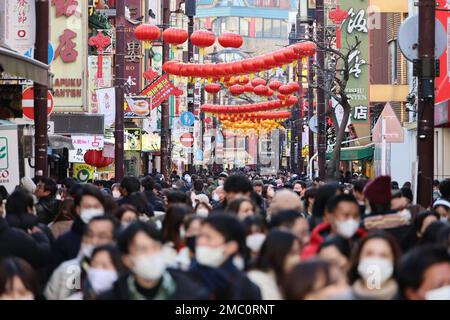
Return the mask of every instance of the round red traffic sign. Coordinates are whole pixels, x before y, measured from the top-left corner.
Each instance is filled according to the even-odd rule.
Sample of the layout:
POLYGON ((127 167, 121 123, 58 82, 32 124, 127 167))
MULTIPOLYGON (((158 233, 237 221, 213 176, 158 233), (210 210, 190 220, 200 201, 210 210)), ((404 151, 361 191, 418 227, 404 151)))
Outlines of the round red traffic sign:
POLYGON ((185 133, 180 136, 180 141, 183 146, 189 148, 193 146, 194 142, 194 137, 192 133, 185 133))
MULTIPOLYGON (((31 120, 34 120, 34 88, 32 87, 28 87, 23 91, 22 96, 22 105, 23 115, 27 118, 31 120)), ((47 115, 50 115, 54 107, 53 94, 49 91, 47 91, 47 115)))

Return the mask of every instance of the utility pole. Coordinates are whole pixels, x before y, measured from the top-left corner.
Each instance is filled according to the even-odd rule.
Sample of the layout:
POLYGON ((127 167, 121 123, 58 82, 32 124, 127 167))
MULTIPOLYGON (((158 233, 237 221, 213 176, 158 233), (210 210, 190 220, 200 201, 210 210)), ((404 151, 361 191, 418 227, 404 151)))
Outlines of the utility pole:
POLYGON ((301 60, 297 63, 297 70, 298 82, 300 86, 298 93, 298 102, 296 108, 298 123, 297 122, 298 130, 297 140, 298 146, 298 173, 302 175, 303 169, 303 157, 302 153, 303 145, 303 114, 302 110, 303 102, 303 83, 302 85, 303 80, 302 76, 303 64, 301 60))
MULTIPOLYGON (((169 161, 169 148, 171 136, 170 123, 170 109, 169 100, 165 100, 162 104, 161 127, 161 172, 166 179, 168 179, 170 174, 169 169, 171 167, 171 163, 169 161)), ((170 0, 163 0, 162 3, 163 25, 163 30, 169 27, 170 21, 170 0)), ((170 47, 167 42, 163 42, 163 63, 164 63, 170 60, 170 47)))
MULTIPOLYGON (((291 130, 290 135, 291 136, 290 141, 290 169, 293 173, 297 171, 297 164, 298 158, 296 153, 297 141, 298 138, 297 129, 298 128, 296 122, 299 121, 298 108, 297 105, 293 107, 293 111, 291 115, 290 126, 291 130)), ((296 26, 298 29, 298 22, 299 18, 297 18, 296 25, 292 24, 291 29, 289 36, 289 45, 296 43, 298 38, 298 34, 296 32, 296 26)), ((293 70, 294 77, 295 79, 295 70, 293 70)), ((296 14, 299 16, 299 13, 296 14)), ((300 154, 300 149, 299 152, 300 154)))
POLYGON ((115 75, 116 102, 115 119, 115 129, 114 133, 115 139, 115 181, 120 182, 124 176, 124 79, 125 57, 125 7, 124 0, 116 0, 116 30, 115 75))
MULTIPOLYGON (((326 130, 325 111, 325 95, 323 90, 319 89, 317 91, 317 112, 318 132, 317 136, 319 177, 321 179, 325 179, 326 169, 326 138, 325 134, 326 130)), ((316 34, 319 47, 324 47, 325 42, 324 35, 325 37, 324 10, 324 0, 316 0, 317 29, 316 34)), ((319 88, 325 85, 324 73, 325 67, 324 50, 317 48, 317 63, 319 67, 319 71, 317 75, 317 84, 319 88)))
MULTIPOLYGON (((191 15, 189 15, 188 28, 188 53, 187 57, 188 63, 192 63, 194 56, 194 50, 192 42, 191 43, 190 38, 194 30, 194 17, 191 15)), ((194 81, 188 81, 187 88, 187 100, 188 112, 194 113, 194 81)), ((193 175, 194 172, 194 159, 192 149, 188 156, 188 172, 193 175)))
MULTIPOLYGON (((47 97, 48 85, 45 85, 34 83, 34 108, 35 130, 35 177, 48 177, 47 144, 48 144, 47 127, 48 118, 47 115, 47 97)), ((36 16, 39 17, 36 21, 36 42, 35 59, 43 63, 48 64, 48 52, 49 30, 49 1, 47 0, 36 1, 36 16)))
POLYGON ((432 184, 434 173, 434 103, 435 99, 434 90, 435 86, 434 84, 436 73, 435 40, 435 14, 436 0, 421 0, 418 2, 419 8, 419 59, 414 62, 418 78, 418 133, 417 144, 418 166, 418 176, 417 203, 427 208, 431 205, 432 199, 432 184))

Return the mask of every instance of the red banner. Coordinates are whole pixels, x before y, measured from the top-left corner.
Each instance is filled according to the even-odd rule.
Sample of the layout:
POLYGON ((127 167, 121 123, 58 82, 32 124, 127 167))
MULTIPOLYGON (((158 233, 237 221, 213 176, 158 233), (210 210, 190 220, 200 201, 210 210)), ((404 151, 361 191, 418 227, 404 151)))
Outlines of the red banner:
POLYGON ((181 90, 175 87, 169 79, 167 75, 164 75, 160 77, 150 85, 143 90, 140 95, 147 95, 151 97, 151 110, 157 107, 164 101, 169 98, 172 94, 176 96, 180 95, 182 92, 181 90))

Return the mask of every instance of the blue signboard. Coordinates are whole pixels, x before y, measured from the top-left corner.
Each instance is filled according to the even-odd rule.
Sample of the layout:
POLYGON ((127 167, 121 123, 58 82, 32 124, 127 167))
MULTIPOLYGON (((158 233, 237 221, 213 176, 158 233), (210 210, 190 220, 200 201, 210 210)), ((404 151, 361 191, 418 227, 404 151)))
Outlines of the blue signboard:
MULTIPOLYGON (((49 41, 48 43, 48 65, 50 65, 53 60, 54 56, 54 50, 52 45, 49 41)), ((24 53, 24 56, 31 58, 34 58, 34 53, 33 48, 30 48, 29 50, 24 53)))
POLYGON ((181 124, 184 126, 191 126, 193 125, 195 121, 195 117, 193 113, 189 112, 183 112, 180 117, 181 124))

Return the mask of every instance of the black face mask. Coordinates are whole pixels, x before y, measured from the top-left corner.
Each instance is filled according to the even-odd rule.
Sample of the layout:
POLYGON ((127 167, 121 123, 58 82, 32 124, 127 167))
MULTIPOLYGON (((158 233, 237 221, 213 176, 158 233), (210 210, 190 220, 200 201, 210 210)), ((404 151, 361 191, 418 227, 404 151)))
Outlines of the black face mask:
POLYGON ((191 252, 195 253, 196 240, 196 236, 189 236, 191 237, 186 237, 185 240, 187 246, 191 251, 191 252))
POLYGON ((294 191, 297 195, 301 197, 301 192, 299 191, 294 191))

